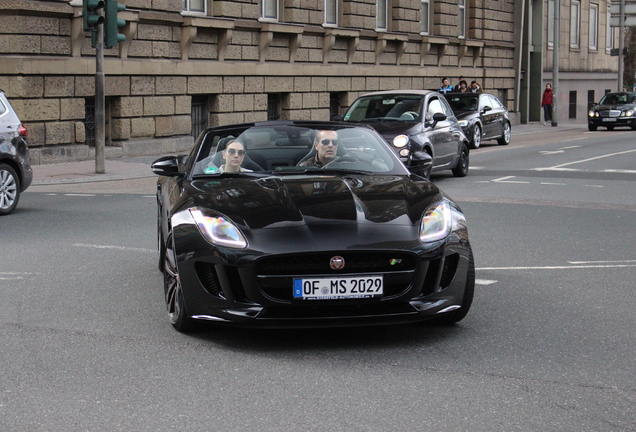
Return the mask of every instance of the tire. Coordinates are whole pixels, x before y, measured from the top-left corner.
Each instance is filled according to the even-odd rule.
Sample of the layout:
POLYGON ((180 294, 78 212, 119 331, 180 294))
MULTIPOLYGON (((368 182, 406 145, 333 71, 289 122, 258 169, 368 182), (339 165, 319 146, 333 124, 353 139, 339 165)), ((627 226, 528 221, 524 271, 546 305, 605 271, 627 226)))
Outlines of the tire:
POLYGON ((511 139, 511 128, 510 123, 506 122, 504 124, 503 130, 503 134, 497 141, 499 145, 507 145, 510 143, 511 139))
POLYGON ((612 131, 614 130, 614 126, 609 126, 610 125, 606 126, 606 127, 608 131, 612 131))
POLYGON ((467 278, 461 305, 461 307, 431 320, 425 322, 434 325, 451 325, 460 321, 466 317, 471 307, 473 301, 475 288, 475 268, 473 255, 471 250, 469 254, 469 268, 467 274, 467 278))
POLYGON ((588 130, 591 131, 597 131, 597 127, 596 125, 588 124, 588 130))
POLYGON ((160 272, 164 273, 165 261, 165 257, 166 251, 165 242, 163 238, 161 219, 161 207, 158 205, 157 226, 158 252, 158 267, 160 272))
POLYGON ((481 141, 481 129, 479 125, 475 125, 472 132, 472 139, 470 144, 470 148, 472 149, 476 149, 480 147, 481 141))
POLYGON ((196 330, 198 326, 196 321, 189 317, 186 308, 178 271, 177 261, 171 236, 169 236, 164 257, 164 287, 165 299, 169 320, 171 324, 177 331, 186 333, 196 330))
POLYGON ((20 195, 20 180, 15 170, 7 164, 1 163, 0 166, 0 215, 8 215, 15 209, 19 201, 20 195))
POLYGON ((455 168, 453 168, 452 172, 455 177, 464 177, 467 175, 469 167, 469 151, 468 146, 464 143, 462 146, 461 153, 459 159, 455 168))

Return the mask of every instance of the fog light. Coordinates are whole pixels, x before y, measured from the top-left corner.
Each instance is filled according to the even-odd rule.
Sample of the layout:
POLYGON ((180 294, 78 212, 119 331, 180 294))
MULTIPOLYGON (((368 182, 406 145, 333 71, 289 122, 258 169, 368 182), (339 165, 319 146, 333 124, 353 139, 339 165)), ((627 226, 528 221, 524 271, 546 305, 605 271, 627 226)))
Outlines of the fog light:
POLYGON ((408 149, 401 149, 399 155, 400 153, 400 156, 404 157, 408 157, 410 153, 408 149))

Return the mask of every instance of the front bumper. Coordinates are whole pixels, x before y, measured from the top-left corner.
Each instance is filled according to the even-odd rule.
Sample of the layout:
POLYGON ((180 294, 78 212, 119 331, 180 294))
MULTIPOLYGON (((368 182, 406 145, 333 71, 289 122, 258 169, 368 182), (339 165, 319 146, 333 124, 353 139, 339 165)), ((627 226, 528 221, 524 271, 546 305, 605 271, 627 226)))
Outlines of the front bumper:
POLYGON ((592 118, 588 117, 588 124, 594 126, 599 127, 608 127, 606 126, 615 127, 636 127, 636 117, 594 117, 592 118))
POLYGON ((179 272, 188 315, 196 319, 250 327, 301 327, 361 326, 422 321, 457 308, 462 304, 472 256, 467 236, 455 233, 432 248, 415 247, 397 242, 394 249, 354 249, 305 252, 300 250, 269 254, 251 251, 226 250, 212 247, 196 233, 175 233, 175 239, 189 238, 186 252, 180 252, 186 245, 176 244, 179 272), (384 297, 371 299, 324 300, 296 300, 292 298, 293 277, 307 277, 334 276, 334 272, 324 265, 316 264, 328 262, 328 257, 341 254, 349 264, 347 273, 337 275, 382 274, 385 282, 384 297), (387 264, 389 257, 395 257, 404 265, 391 267, 387 264))

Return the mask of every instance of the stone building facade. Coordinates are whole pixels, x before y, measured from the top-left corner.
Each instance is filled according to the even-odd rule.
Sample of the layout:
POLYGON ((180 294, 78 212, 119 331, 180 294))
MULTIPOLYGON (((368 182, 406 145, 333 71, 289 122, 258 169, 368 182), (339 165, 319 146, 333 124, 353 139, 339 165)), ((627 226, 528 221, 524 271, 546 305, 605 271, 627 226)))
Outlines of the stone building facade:
MULTIPOLYGON (((454 85, 460 75, 480 82, 486 90, 498 96, 514 113, 527 108, 518 104, 524 97, 518 91, 527 80, 523 47, 527 45, 527 23, 519 20, 519 11, 530 8, 526 0, 118 0, 128 8, 119 15, 128 22, 121 30, 127 40, 114 48, 105 50, 107 145, 121 148, 128 154, 144 154, 179 151, 190 147, 197 132, 204 127, 277 118, 327 120, 365 92, 390 89, 438 89, 441 77, 449 77, 454 85)), ((84 156, 90 147, 94 91, 95 58, 89 35, 82 31, 82 0, 3 0, 0 4, 0 88, 5 90, 29 131, 31 145, 41 162, 84 156)), ((587 67, 597 68, 599 58, 589 60, 587 67)), ((550 65, 542 59, 538 76, 550 65)), ((602 69, 613 69, 610 60, 602 69)))

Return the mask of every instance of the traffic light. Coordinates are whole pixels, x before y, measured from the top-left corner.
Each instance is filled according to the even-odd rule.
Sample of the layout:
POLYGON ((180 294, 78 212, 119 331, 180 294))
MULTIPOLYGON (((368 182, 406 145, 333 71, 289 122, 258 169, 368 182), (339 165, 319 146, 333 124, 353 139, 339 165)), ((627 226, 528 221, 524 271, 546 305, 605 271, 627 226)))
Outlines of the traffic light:
POLYGON ((104 22, 104 17, 99 14, 99 10, 104 8, 104 0, 82 0, 83 14, 83 28, 85 32, 93 31, 97 29, 97 26, 104 22))
POLYGON ((127 24, 124 19, 118 18, 118 12, 126 10, 126 5, 119 3, 115 0, 105 0, 104 38, 104 44, 105 48, 111 48, 117 46, 118 43, 126 40, 126 36, 119 33, 119 29, 127 24))

